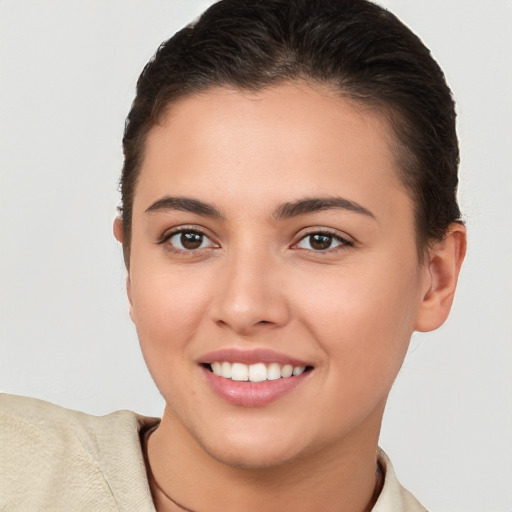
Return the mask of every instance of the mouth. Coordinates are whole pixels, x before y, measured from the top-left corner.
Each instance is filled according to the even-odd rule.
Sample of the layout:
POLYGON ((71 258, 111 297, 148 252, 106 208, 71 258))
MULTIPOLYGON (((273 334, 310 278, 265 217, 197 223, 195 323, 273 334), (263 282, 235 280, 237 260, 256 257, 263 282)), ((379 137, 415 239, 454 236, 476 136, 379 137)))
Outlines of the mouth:
POLYGON ((198 362, 207 383, 212 391, 225 401, 233 405, 249 408, 266 406, 281 399, 298 388, 302 389, 305 383, 313 372, 314 366, 305 361, 272 350, 260 349, 245 351, 229 348, 205 354, 198 362))
POLYGON ((218 361, 214 361, 210 363, 202 363, 203 367, 218 377, 239 382, 250 382, 255 383, 285 379, 298 376, 313 369, 313 367, 308 365, 295 365, 288 363, 284 364, 277 362, 264 363, 260 362, 253 364, 245 364, 240 362, 218 361))

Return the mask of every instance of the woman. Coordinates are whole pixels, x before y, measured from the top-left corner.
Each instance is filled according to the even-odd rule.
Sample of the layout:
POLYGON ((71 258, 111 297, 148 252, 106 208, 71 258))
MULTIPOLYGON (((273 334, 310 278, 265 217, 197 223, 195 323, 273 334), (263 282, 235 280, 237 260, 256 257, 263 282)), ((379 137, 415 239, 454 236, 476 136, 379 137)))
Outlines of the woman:
POLYGON ((458 152, 453 101, 441 71, 421 42, 392 15, 367 1, 225 0, 211 7, 200 19, 163 44, 142 73, 125 129, 121 216, 114 223, 114 234, 124 247, 130 311, 148 368, 167 404, 161 421, 124 412, 97 418, 18 398, 3 397, 7 493, 2 497, 4 509, 82 509, 95 510, 275 510, 414 511, 425 509, 398 483, 389 460, 377 445, 386 399, 406 353, 412 332, 437 329, 449 313, 465 248, 465 234, 456 200, 458 152))

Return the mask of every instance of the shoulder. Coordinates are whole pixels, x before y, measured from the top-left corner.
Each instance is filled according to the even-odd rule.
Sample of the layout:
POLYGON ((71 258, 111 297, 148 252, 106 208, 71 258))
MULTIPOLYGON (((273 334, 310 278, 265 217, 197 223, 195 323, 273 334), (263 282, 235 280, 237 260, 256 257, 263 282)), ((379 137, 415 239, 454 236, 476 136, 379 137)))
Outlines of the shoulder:
POLYGON ((393 467, 390 460, 383 450, 379 449, 379 455, 378 459, 385 475, 384 484, 378 499, 371 512, 428 512, 416 499, 412 494, 399 483, 393 467))
POLYGON ((158 420, 154 418, 146 418, 129 411, 119 411, 106 416, 98 417, 67 409, 40 400, 9 395, 0 395, 0 478, 3 487, 0 509, 17 510, 54 509, 75 508, 79 503, 81 509, 112 510, 124 509, 120 504, 120 500, 130 504, 135 499, 140 507, 133 507, 133 510, 153 510, 143 505, 151 503, 141 449, 139 433, 141 429, 155 425, 158 420))

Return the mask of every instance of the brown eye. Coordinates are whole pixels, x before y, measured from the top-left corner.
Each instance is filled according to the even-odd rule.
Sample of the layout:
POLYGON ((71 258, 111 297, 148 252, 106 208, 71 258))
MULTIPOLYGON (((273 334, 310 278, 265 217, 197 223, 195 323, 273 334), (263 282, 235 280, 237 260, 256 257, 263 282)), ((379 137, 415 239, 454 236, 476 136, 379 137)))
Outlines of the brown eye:
POLYGON ((333 237, 328 235, 320 234, 310 235, 310 246, 315 250, 325 250, 331 247, 333 237))
POLYGON ((213 244, 210 239, 203 234, 197 231, 178 231, 168 238, 168 243, 176 249, 183 251, 191 251, 214 245, 213 244))
POLYGON ((325 251, 346 245, 351 245, 349 242, 340 237, 330 233, 312 233, 305 236, 301 239, 297 245, 298 248, 313 251, 325 251))
POLYGON ((203 236, 198 233, 182 233, 180 236, 180 241, 183 247, 190 250, 197 249, 202 246, 203 236))

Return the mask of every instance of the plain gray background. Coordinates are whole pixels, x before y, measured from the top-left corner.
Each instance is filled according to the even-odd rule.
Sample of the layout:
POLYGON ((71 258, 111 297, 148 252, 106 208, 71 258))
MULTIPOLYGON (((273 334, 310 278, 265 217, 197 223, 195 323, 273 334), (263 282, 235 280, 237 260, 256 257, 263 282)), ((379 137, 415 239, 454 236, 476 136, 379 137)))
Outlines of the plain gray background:
MULTIPOLYGON (((111 226, 118 200, 117 182, 122 163, 121 140, 124 119, 132 99, 137 76, 158 45, 211 3, 203 0, 89 0, 82 2, 67 0, 0 0, 0 292, 0 390, 33 396, 98 415, 125 407, 148 415, 160 415, 164 405, 146 371, 128 315, 121 250, 112 237, 111 226)), ((460 141, 462 150, 460 200, 469 231, 469 250, 450 320, 435 333, 417 335, 391 394, 380 443, 390 455, 401 480, 431 510, 441 512, 510 512, 512 508, 512 277, 510 258, 512 251, 512 1, 506 0, 387 0, 382 2, 419 34, 444 69, 458 104, 460 141)))

